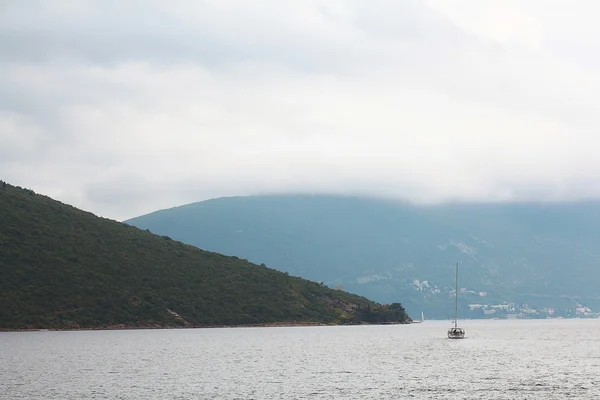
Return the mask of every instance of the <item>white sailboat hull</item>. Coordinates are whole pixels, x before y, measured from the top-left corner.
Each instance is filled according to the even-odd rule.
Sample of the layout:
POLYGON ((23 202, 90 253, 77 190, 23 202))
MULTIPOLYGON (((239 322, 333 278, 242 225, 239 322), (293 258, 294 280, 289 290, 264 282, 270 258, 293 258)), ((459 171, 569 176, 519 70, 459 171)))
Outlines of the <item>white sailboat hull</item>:
POLYGON ((449 339, 463 339, 465 336, 465 331, 461 328, 456 327, 454 328, 449 328, 447 334, 449 339))

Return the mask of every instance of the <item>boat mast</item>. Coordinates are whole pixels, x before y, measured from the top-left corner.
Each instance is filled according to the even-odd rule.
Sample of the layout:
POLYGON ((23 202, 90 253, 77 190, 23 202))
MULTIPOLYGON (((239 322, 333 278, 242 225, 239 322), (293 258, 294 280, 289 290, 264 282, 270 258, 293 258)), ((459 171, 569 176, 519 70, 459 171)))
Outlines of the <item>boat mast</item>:
POLYGON ((457 300, 458 296, 458 262, 457 260, 456 267, 456 279, 455 298, 455 311, 454 326, 456 329, 457 325, 457 316, 458 304, 457 300))

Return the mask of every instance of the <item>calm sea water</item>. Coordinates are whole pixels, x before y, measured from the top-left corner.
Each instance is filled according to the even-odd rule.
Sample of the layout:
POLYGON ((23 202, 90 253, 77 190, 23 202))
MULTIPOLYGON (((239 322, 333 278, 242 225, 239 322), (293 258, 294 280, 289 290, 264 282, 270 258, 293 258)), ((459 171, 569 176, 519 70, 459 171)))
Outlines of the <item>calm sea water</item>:
POLYGON ((433 321, 407 326, 304 327, 55 332, 0 333, 0 399, 373 399, 421 398, 426 399, 600 399, 600 320, 499 321, 466 321, 460 324, 466 329, 467 339, 449 340, 445 338, 449 322, 433 321))

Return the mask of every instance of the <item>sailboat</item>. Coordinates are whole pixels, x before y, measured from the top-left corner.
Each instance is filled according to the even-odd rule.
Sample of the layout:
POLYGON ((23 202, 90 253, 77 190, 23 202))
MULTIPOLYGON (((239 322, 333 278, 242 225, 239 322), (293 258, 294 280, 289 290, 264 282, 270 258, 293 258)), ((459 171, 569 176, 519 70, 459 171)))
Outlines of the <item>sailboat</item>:
POLYGON ((419 320, 411 322, 414 323, 420 323, 424 322, 424 315, 422 310, 422 317, 420 321, 419 320))
POLYGON ((456 270, 455 293, 455 304, 454 327, 449 328, 447 334, 449 339, 463 339, 465 336, 465 331, 461 328, 457 326, 458 302, 458 261, 456 264, 456 270))

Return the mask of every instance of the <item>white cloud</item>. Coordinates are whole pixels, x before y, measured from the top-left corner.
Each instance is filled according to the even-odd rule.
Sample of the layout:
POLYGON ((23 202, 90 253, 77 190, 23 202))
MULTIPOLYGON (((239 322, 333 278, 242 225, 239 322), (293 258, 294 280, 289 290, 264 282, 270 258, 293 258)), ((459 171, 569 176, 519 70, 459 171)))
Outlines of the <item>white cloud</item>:
POLYGON ((425 4, 443 15, 470 33, 505 46, 509 45, 525 47, 535 51, 540 50, 543 45, 543 25, 538 14, 548 2, 540 3, 538 0, 534 10, 530 10, 526 3, 519 1, 505 1, 501 2, 490 0, 475 1, 455 0, 424 0, 425 4))
POLYGON ((600 7, 594 3, 441 0, 409 1, 266 1, 249 4, 241 1, 110 2, 39 2, 35 12, 21 2, 7 2, 0 14, 0 169, 3 179, 39 191, 94 212, 119 219, 215 196, 288 191, 310 191, 391 196, 422 202, 456 199, 497 200, 557 200, 600 196, 600 159, 596 157, 599 127, 597 97, 600 81, 596 73, 600 29, 590 17, 600 7), (566 48, 565 40, 577 44, 566 48))

